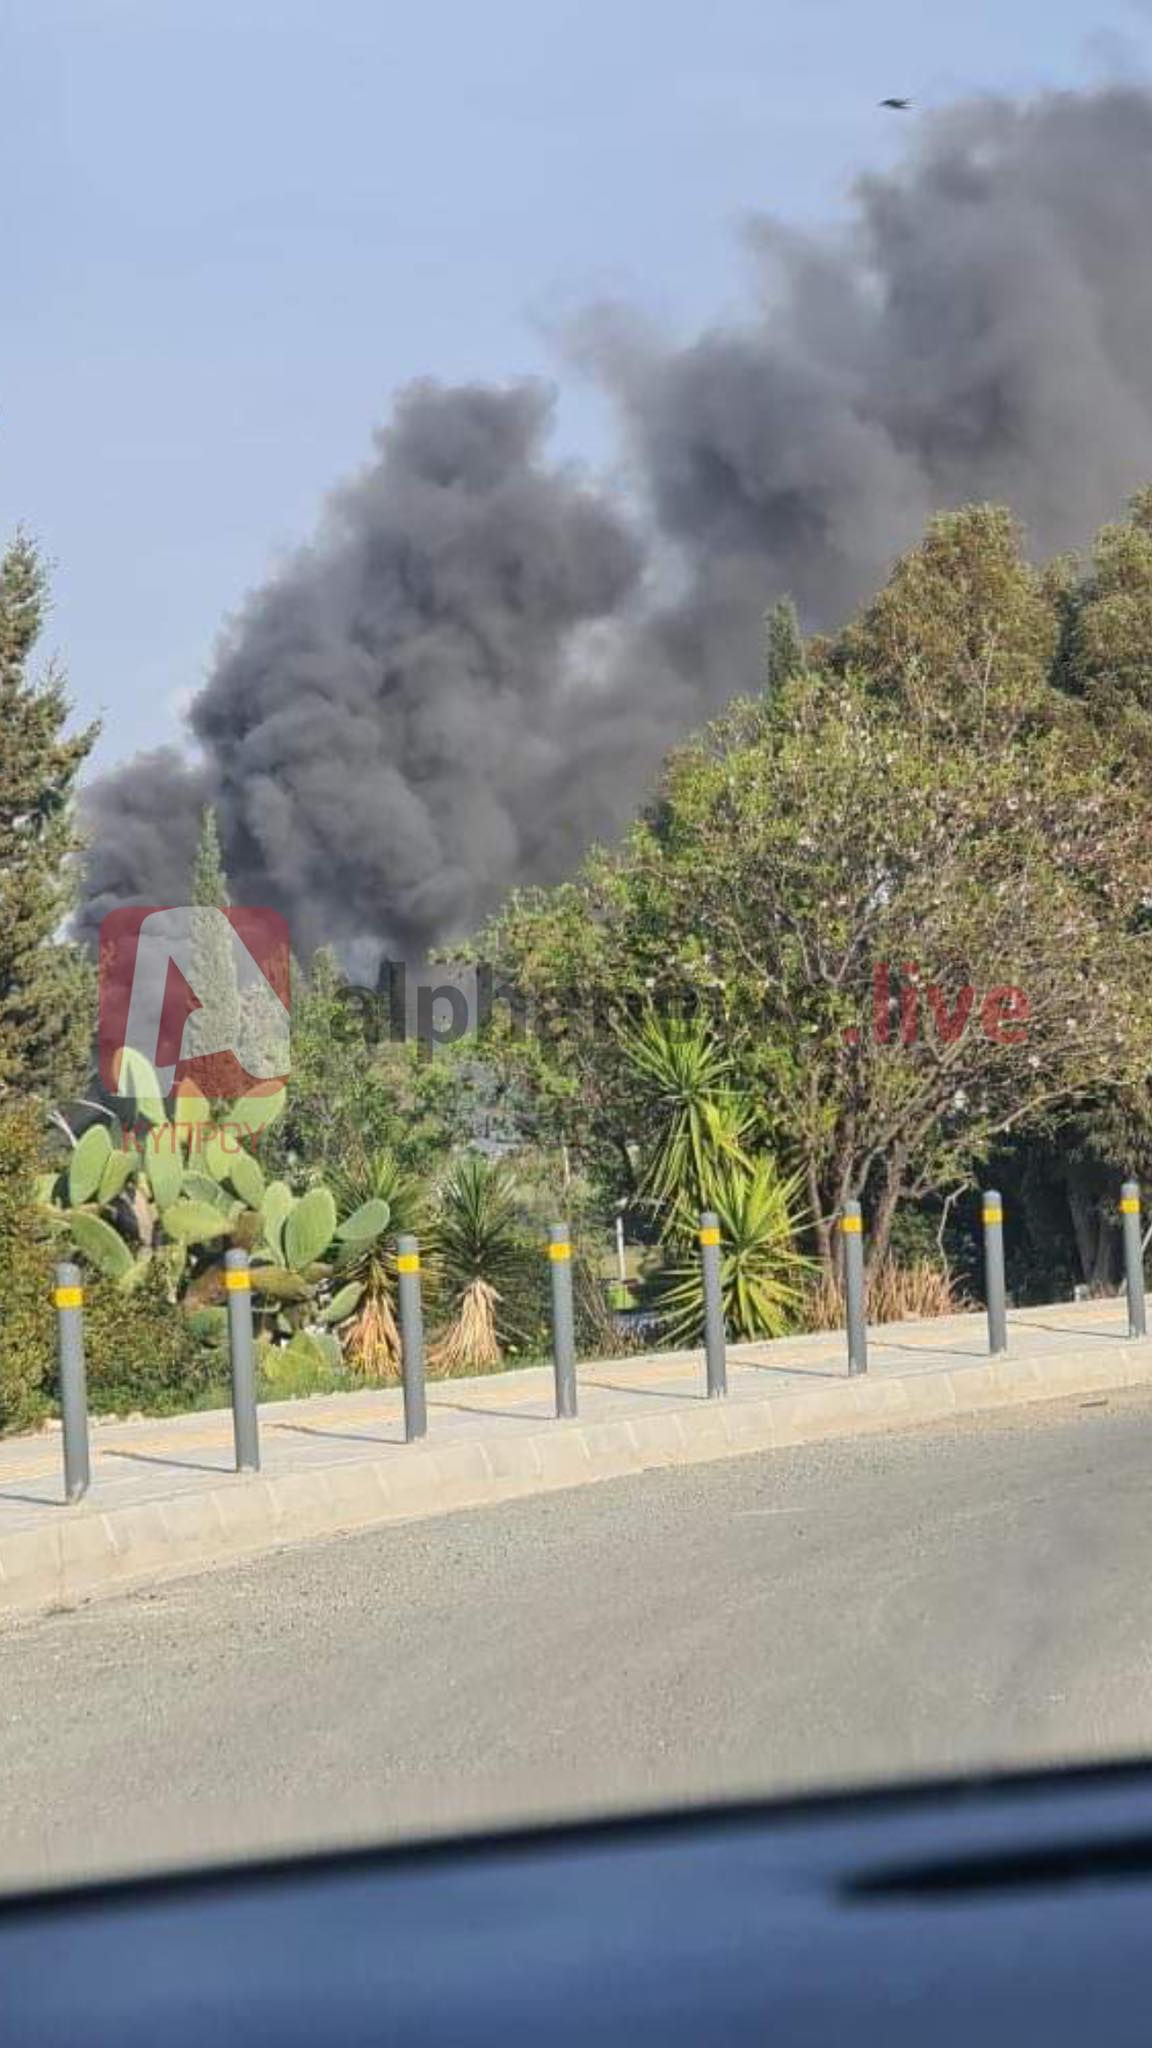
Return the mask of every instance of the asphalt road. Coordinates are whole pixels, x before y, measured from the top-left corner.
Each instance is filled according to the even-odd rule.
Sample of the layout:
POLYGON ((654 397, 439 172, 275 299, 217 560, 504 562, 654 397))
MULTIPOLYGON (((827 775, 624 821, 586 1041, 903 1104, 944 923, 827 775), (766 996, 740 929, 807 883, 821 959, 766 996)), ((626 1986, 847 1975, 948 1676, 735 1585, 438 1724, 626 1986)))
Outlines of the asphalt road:
POLYGON ((318 1545, 0 1629, 0 1882, 11 1885, 67 1875, 588 1810, 1152 1750, 1152 1398, 1145 1394, 1036 1406, 936 1429, 813 1447, 616 1482, 318 1545))

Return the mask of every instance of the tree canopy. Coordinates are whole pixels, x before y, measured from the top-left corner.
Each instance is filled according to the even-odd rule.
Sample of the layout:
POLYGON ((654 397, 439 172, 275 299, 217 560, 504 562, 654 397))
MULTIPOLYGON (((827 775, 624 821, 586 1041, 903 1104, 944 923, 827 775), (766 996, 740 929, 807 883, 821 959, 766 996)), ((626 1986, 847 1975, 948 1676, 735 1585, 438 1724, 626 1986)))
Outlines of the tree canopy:
MULTIPOLYGON (((1144 548, 1143 500, 1120 541, 1104 536, 1082 593, 1067 562, 1033 569, 1009 514, 983 505, 936 518, 881 591, 837 639, 809 646, 804 667, 768 697, 734 705, 715 725, 670 756, 657 796, 619 850, 595 852, 571 885, 516 895, 480 943, 535 1001, 546 1027, 535 1046, 569 1091, 573 1124, 610 1121, 621 1145, 637 1136, 638 1106, 610 1019, 640 1005, 709 1005, 784 1165, 802 1172, 821 1255, 831 1258, 830 1224, 846 1197, 862 1197, 871 1209, 873 1259, 883 1258, 897 1202, 959 1190, 1005 1134, 1097 1102, 1135 1101, 1149 1061, 1152 874, 1147 771, 1084 683, 1085 648, 1100 648, 1106 565, 1144 548), (1067 682, 1068 615, 1077 603, 1078 695, 1067 682)), ((1138 702, 1145 672, 1119 626, 1109 659, 1096 670, 1138 702)), ((1147 644, 1140 607, 1127 615, 1133 639, 1147 644)))
POLYGON ((0 1093, 53 1095, 68 1092, 85 1072, 94 1021, 94 991, 90 970, 77 950, 61 941, 60 928, 71 905, 69 858, 78 848, 73 806, 77 776, 96 738, 96 726, 69 733, 70 706, 62 676, 50 664, 40 677, 29 671, 48 605, 45 568, 32 541, 19 534, 0 559, 0 1093))

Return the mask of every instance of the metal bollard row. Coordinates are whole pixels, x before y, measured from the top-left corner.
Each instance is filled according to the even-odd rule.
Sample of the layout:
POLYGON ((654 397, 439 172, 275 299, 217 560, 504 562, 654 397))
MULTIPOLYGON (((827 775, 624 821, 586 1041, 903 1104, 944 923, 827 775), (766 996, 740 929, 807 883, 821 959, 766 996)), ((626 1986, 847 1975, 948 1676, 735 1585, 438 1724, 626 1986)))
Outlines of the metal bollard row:
MULTIPOLYGON (((990 1357, 1003 1356, 1008 1350, 1007 1304, 1003 1232, 1004 1214, 1001 1192, 989 1188, 982 1193, 981 1214, 990 1357)), ((867 1370, 867 1333, 864 1297, 863 1232, 860 1203, 847 1201, 841 1221, 844 1255, 844 1273, 849 1375, 867 1370)), ((1135 1180, 1123 1183, 1119 1205, 1122 1219, 1129 1337, 1137 1340, 1147 1335, 1140 1189, 1135 1180)))
MULTIPOLYGON (((843 1280, 849 1377, 864 1374, 868 1368, 868 1342, 862 1208, 858 1200, 846 1200, 840 1222, 843 1257, 843 1280)), ((997 1356, 1007 1350, 1006 1301, 1003 1244, 1003 1211, 1000 1193, 990 1189, 983 1195, 982 1208, 990 1355, 997 1356)))
MULTIPOLYGON (((66 1500, 81 1503, 90 1488, 91 1473, 83 1321, 84 1293, 80 1268, 70 1261, 56 1266, 54 1292, 66 1500)), ((258 1473, 261 1463, 249 1260, 246 1250, 233 1249, 226 1254, 224 1275, 230 1347, 236 1472, 258 1473)), ((423 1440, 428 1430, 419 1243, 412 1235, 395 1241, 406 1442, 423 1440)), ((573 1419, 579 1413, 572 1280, 572 1249, 568 1225, 558 1222, 551 1227, 548 1249, 551 1276, 552 1344, 557 1419, 573 1419)), ((713 1211, 704 1211, 699 1222, 707 1398, 724 1398, 728 1391, 720 1221, 713 1211)), ((848 1200, 840 1218, 849 1376, 868 1370, 868 1341, 862 1212, 859 1201, 848 1200)), ((997 1189, 984 1190, 981 1202, 990 1356, 1003 1355, 1008 1349, 1002 1199, 997 1189)), ((1129 1338, 1142 1339, 1147 1335, 1140 1192, 1137 1182, 1124 1182, 1119 1203, 1123 1232, 1129 1338)))

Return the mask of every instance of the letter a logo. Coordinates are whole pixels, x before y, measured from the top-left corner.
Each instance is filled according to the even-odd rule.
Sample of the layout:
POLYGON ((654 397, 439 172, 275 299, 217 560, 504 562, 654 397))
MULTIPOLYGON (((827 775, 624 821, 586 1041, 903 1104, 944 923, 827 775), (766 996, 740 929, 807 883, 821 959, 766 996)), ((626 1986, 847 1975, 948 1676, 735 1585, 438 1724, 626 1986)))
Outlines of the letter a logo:
POLYGON ((236 1098, 261 1084, 284 1080, 289 1070, 289 933, 281 915, 264 908, 179 906, 127 908, 110 913, 102 921, 100 934, 99 1067, 103 1086, 117 1093, 121 1055, 125 1047, 143 1056, 155 1070, 164 1096, 185 1080, 209 1098, 236 1098))

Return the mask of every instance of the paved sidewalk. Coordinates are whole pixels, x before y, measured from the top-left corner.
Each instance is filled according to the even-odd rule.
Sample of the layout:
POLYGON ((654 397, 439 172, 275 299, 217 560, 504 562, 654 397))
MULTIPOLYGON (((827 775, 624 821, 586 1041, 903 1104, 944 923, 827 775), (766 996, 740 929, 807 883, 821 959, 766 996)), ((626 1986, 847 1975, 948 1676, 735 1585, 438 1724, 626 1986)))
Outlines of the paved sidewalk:
POLYGON ((378 1390, 268 1404, 261 1409, 261 1475, 235 1475, 229 1411, 92 1426, 92 1489, 82 1505, 64 1506, 61 1441, 58 1429, 0 1442, 0 1614, 62 1601, 316 1537, 639 1472, 850 1434, 881 1431, 995 1406, 1152 1382, 1152 1340, 1129 1342, 1122 1299, 1013 1312, 1009 1318, 1009 1355, 992 1363, 983 1314, 893 1325, 871 1333, 868 1375, 848 1380, 843 1335, 830 1333, 729 1349, 729 1399, 707 1401, 701 1353, 679 1353, 581 1365, 579 1419, 555 1421, 551 1372, 547 1368, 428 1384, 429 1434, 421 1445, 404 1444, 400 1390, 378 1390))

